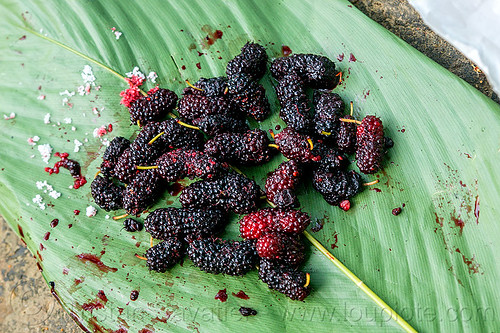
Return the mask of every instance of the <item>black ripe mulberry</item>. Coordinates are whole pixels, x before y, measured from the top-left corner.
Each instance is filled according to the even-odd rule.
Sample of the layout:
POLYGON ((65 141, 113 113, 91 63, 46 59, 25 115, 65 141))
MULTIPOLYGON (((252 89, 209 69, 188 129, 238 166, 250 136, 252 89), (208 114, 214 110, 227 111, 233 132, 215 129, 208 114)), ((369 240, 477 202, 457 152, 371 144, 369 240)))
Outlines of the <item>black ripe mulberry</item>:
POLYGON ((234 58, 227 64, 226 71, 226 75, 229 77, 242 73, 251 76, 253 80, 259 80, 264 74, 266 70, 267 62, 268 58, 266 51, 264 47, 260 45, 255 43, 247 42, 243 47, 240 54, 234 58))
POLYGON ((143 225, 139 222, 131 218, 128 218, 124 221, 123 226, 124 224, 124 229, 128 232, 133 232, 140 231, 143 229, 143 225))
POLYGON ((255 247, 255 241, 225 241, 210 239, 194 240, 189 244, 188 253, 189 257, 195 266, 206 272, 214 274, 239 275, 243 275, 254 268, 257 262, 258 258, 255 247))
POLYGON ((107 211, 119 209, 123 207, 123 188, 119 186, 114 184, 111 179, 104 177, 98 176, 91 182, 91 193, 94 200, 97 205, 107 211))
POLYGON ((302 171, 298 162, 294 160, 290 160, 281 163, 276 170, 269 174, 266 180, 265 188, 267 199, 279 208, 295 208, 299 206, 299 202, 294 190, 299 183, 302 171))
MULTIPOLYGON (((193 85, 197 88, 201 89, 201 91, 196 89, 191 88, 191 92, 195 94, 200 94, 209 97, 223 97, 227 92, 227 77, 222 77, 206 78, 201 78, 193 85)), ((189 88, 186 88, 186 92, 189 88)))
POLYGON ((279 232, 270 232, 257 239, 256 248, 259 257, 275 261, 286 264, 290 266, 297 267, 304 261, 305 257, 304 253, 305 249, 303 244, 300 239, 299 236, 291 235, 279 232))
POLYGON ((337 170, 345 170, 350 163, 349 159, 339 151, 335 148, 329 148, 323 145, 317 144, 318 150, 317 148, 318 153, 321 158, 319 162, 316 165, 317 169, 327 172, 333 172, 337 170))
POLYGON ((195 178, 210 179, 214 179, 220 176, 225 170, 221 164, 212 157, 200 151, 185 149, 178 149, 173 151, 165 153, 156 160, 159 175, 166 181, 171 182, 187 177, 191 179, 195 178))
POLYGON ((133 178, 124 191, 123 204, 123 208, 126 209, 129 214, 134 215, 138 215, 157 200, 164 185, 164 181, 158 174, 157 170, 142 170, 133 178))
POLYGON ((149 270, 153 270, 159 272, 165 272, 167 269, 172 267, 182 259, 186 252, 185 246, 182 241, 174 237, 171 237, 156 245, 147 250, 145 255, 147 259, 147 263, 149 270))
POLYGON ((184 189, 179 196, 179 200, 183 207, 205 208, 208 207, 218 207, 232 211, 238 214, 245 214, 256 210, 261 191, 258 185, 253 180, 249 179, 242 175, 235 173, 229 173, 218 179, 207 181, 202 180, 191 184, 184 189))
POLYGON ((338 205, 343 201, 349 199, 361 191, 363 188, 361 176, 354 171, 348 171, 338 170, 331 172, 329 172, 319 169, 313 172, 313 186, 323 197, 330 205, 338 205))
POLYGON ((215 136, 222 133, 233 133, 246 132, 249 128, 249 127, 244 119, 240 119, 234 118, 230 116, 222 114, 217 114, 213 115, 210 115, 192 120, 192 124, 200 128, 200 130, 209 136, 215 136))
POLYGON ((382 121, 375 116, 365 116, 358 127, 356 135, 357 139, 357 146, 356 153, 357 165, 362 173, 369 174, 374 174, 381 168, 381 164, 384 151, 385 141, 382 121))
POLYGON ((344 102, 338 94, 330 93, 325 93, 315 92, 313 102, 314 100, 314 126, 316 135, 324 140, 335 141, 339 128, 340 122, 339 118, 343 115, 345 107, 344 102))
POLYGON ((272 151, 269 146, 270 142, 265 131, 258 129, 254 129, 243 133, 222 133, 209 140, 205 144, 205 153, 215 158, 219 161, 247 165, 254 165, 266 163, 272 158, 272 151))
POLYGON ((255 81, 253 81, 251 77, 245 74, 236 74, 228 78, 228 90, 233 102, 237 105, 241 112, 246 115, 253 118, 258 121, 262 121, 268 117, 271 112, 269 102, 266 96, 264 87, 255 81))
POLYGON ((286 75, 280 80, 276 86, 276 93, 281 106, 280 112, 279 114, 281 119, 290 127, 301 133, 309 133, 312 126, 312 120, 310 114, 310 110, 307 97, 305 91, 304 83, 297 74, 290 74, 286 75))
POLYGON ((275 142, 278 146, 281 153, 288 159, 295 160, 302 163, 305 163, 313 161, 319 161, 321 158, 314 149, 313 142, 310 137, 299 133, 291 128, 287 127, 274 137, 275 142))
POLYGON ((231 116, 236 114, 235 107, 229 98, 230 97, 220 96, 209 97, 202 94, 191 88, 185 88, 183 97, 180 99, 178 107, 178 112, 181 118, 188 121, 216 114, 231 115, 231 116))
POLYGON ((150 213, 145 220, 145 230, 150 233, 153 238, 160 239, 166 239, 172 237, 188 240, 210 237, 222 230, 225 223, 225 215, 221 210, 213 208, 212 209, 198 208, 176 208, 170 207, 157 209, 150 213))
POLYGON ((103 175, 109 177, 114 175, 113 171, 116 163, 125 150, 130 146, 130 141, 125 138, 121 137, 115 137, 110 143, 106 149, 103 155, 103 162, 101 163, 100 170, 103 175))
MULTIPOLYGON (((340 121, 338 132, 336 137, 338 149, 342 152, 349 155, 354 153, 356 149, 356 135, 357 127, 355 123, 340 121)), ((354 119, 351 115, 346 115, 342 117, 345 119, 354 119)))
POLYGON ((296 210, 286 210, 274 208, 265 208, 247 215, 240 220, 240 234, 242 238, 249 239, 257 239, 259 238, 268 232, 274 231, 297 235, 303 232, 311 222, 309 214, 296 210))
POLYGON ((307 285, 308 281, 306 272, 299 271, 286 265, 281 264, 265 259, 261 259, 259 266, 259 277, 263 282, 267 284, 269 288, 282 293, 293 300, 303 300, 310 294, 310 287, 307 285))
POLYGON ((129 109, 131 122, 135 124, 138 120, 143 125, 150 121, 159 120, 163 118, 171 111, 175 108, 178 98, 174 92, 170 90, 161 88, 143 97, 132 103, 129 109))
POLYGON ((319 89, 326 89, 330 90, 336 87, 339 80, 337 76, 338 73, 335 68, 335 64, 329 59, 323 56, 311 54, 293 54, 287 57, 278 58, 273 61, 270 68, 271 73, 274 78, 279 81, 286 75, 292 73, 298 74, 308 87, 319 89))

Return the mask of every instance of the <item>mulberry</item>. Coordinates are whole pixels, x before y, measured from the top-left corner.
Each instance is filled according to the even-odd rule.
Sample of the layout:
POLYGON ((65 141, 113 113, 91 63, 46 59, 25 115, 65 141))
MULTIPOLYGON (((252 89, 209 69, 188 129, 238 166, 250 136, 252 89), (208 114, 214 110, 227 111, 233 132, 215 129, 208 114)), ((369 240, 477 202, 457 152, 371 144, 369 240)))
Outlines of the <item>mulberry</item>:
POLYGON ((275 136, 275 142, 278 146, 281 153, 288 159, 295 160, 302 163, 305 163, 313 161, 319 161, 321 158, 314 149, 313 144, 311 138, 305 135, 299 133, 291 128, 288 127, 275 136))
POLYGON ((320 157, 321 157, 320 161, 316 164, 316 168, 323 171, 328 172, 333 172, 337 170, 343 170, 347 168, 350 163, 349 159, 344 155, 334 148, 329 148, 323 145, 317 144, 317 150, 320 157))
POLYGON ((260 258, 268 259, 289 265, 290 266, 296 267, 304 261, 304 251, 305 249, 303 244, 297 236, 292 236, 284 233, 276 232, 271 232, 264 235, 257 240, 256 249, 260 258))
POLYGON ((310 294, 310 288, 308 285, 308 280, 306 272, 299 271, 287 266, 265 259, 261 259, 259 266, 259 277, 263 282, 267 284, 269 288, 282 293, 293 300, 303 300, 310 294))
POLYGON ((199 181, 191 184, 184 189, 179 196, 179 200, 183 207, 201 208, 212 207, 218 207, 232 211, 238 214, 245 214, 256 210, 261 191, 259 187, 254 181, 249 179, 242 175, 234 173, 229 173, 218 179, 207 181, 199 181))
POLYGON ((316 135, 324 140, 333 141, 336 139, 340 123, 339 119, 342 115, 345 108, 344 102, 338 94, 330 93, 323 93, 315 92, 314 97, 314 123, 316 135))
POLYGON ((242 316, 252 316, 257 315, 257 311, 251 308, 245 307, 240 307, 239 311, 242 316))
MULTIPOLYGON (((336 137, 337 142, 337 146, 340 151, 346 154, 353 154, 356 149, 356 133, 357 129, 355 123, 341 121, 339 126, 338 133, 336 137)), ((342 118, 347 119, 353 119, 353 117, 349 115, 346 115, 342 118)))
POLYGON ((291 74, 283 77, 283 79, 279 81, 275 88, 280 105, 281 106, 279 115, 282 120, 290 127, 301 133, 309 133, 312 126, 312 120, 310 114, 310 108, 308 104, 308 100, 306 96, 303 81, 295 74, 291 74))
POLYGON ((309 87, 317 89, 326 89, 330 90, 336 87, 338 80, 336 76, 338 73, 335 68, 335 64, 329 59, 323 56, 311 54, 293 54, 289 56, 275 59, 272 63, 270 69, 272 76, 278 81, 282 80, 285 75, 293 73, 297 74, 305 83, 309 87))
POLYGON ((171 237, 156 245, 147 250, 146 253, 147 263, 149 270, 153 270, 159 272, 164 272, 168 269, 172 267, 181 260, 184 255, 186 251, 185 246, 180 240, 174 237, 171 237))
POLYGON ((191 240, 213 236, 221 230, 225 224, 225 215, 220 209, 188 208, 174 208, 170 207, 157 209, 150 213, 145 220, 145 230, 150 233, 153 238, 160 239, 166 239, 172 237, 176 237, 182 239, 191 240))
POLYGON ((301 169, 299 163, 293 160, 289 160, 281 163, 276 170, 275 170, 267 177, 265 187, 267 199, 279 208, 295 208, 299 206, 298 200, 294 190, 299 183, 301 175, 301 169))
POLYGON ((227 77, 222 77, 206 78, 201 78, 193 85, 197 88, 201 89, 201 91, 196 89, 192 89, 192 93, 196 94, 200 94, 204 95, 208 97, 223 97, 227 92, 227 77))
POLYGON ((357 138, 357 146, 356 153, 357 165, 362 173, 369 174, 376 173, 381 167, 382 159, 384 151, 385 141, 382 122, 380 119, 374 116, 366 116, 357 128, 356 136, 357 138))
POLYGON ((226 71, 227 76, 230 77, 241 73, 249 75, 254 80, 258 80, 263 77, 266 70, 267 62, 268 58, 266 51, 264 47, 260 45, 255 43, 247 42, 243 47, 240 54, 233 59, 227 64, 226 71))
POLYGON ((225 241, 208 239, 194 241, 189 244, 188 253, 189 257, 195 266, 206 272, 214 274, 239 275, 243 275, 254 268, 257 262, 258 257, 255 248, 255 241, 225 241))
POLYGON ((124 183, 129 183, 137 173, 136 162, 131 159, 131 149, 127 148, 118 159, 114 167, 113 171, 113 175, 117 178, 124 183))
POLYGON ((332 172, 328 172, 321 170, 315 170, 313 176, 313 186, 323 197, 330 205, 338 205, 343 201, 349 199, 361 191, 363 188, 361 176, 354 171, 349 171, 337 170, 332 172))
POLYGON ((128 218, 124 221, 123 226, 124 224, 124 229, 128 232, 133 232, 140 231, 143 229, 143 225, 137 221, 131 218, 128 218))
POLYGON ((192 178, 213 179, 219 177, 223 172, 223 167, 218 161, 208 155, 196 150, 178 149, 164 154, 156 160, 159 175, 166 181, 171 182, 187 177, 192 178))
POLYGON ((235 106, 228 97, 221 97, 217 96, 213 97, 209 97, 199 93, 189 93, 187 92, 195 90, 191 88, 186 88, 183 96, 179 102, 178 108, 178 112, 181 118, 185 120, 191 120, 217 114, 235 116, 239 113, 235 111, 235 106))
POLYGON ((192 124, 200 128, 200 130, 209 136, 215 136, 219 134, 226 133, 236 133, 245 132, 249 130, 247 123, 242 119, 238 119, 231 117, 227 115, 220 114, 216 114, 200 118, 194 119, 192 122, 192 124))
POLYGON ((205 144, 205 153, 223 162, 235 163, 247 165, 254 165, 266 163, 272 158, 272 151, 269 146, 269 140, 265 131, 258 129, 254 129, 243 133, 222 133, 209 140, 205 144))
POLYGON ((123 207, 123 188, 115 184, 108 178, 98 176, 91 182, 91 193, 94 200, 97 205, 107 211, 119 209, 123 207))
POLYGON ((145 124, 150 121, 159 120, 167 115, 167 113, 173 110, 177 103, 178 97, 173 91, 160 88, 152 93, 148 93, 148 95, 144 96, 132 103, 129 109, 131 122, 135 124, 138 120, 141 124, 145 124))
POLYGON ((123 200, 123 208, 126 209, 129 214, 134 215, 139 214, 156 201, 161 193, 160 191, 164 184, 163 180, 158 174, 156 170, 145 170, 138 173, 132 180, 125 189, 123 200))
POLYGON ((262 121, 268 117, 271 112, 269 102, 266 96, 264 87, 255 81, 253 81, 251 77, 245 74, 235 74, 229 78, 228 85, 229 93, 234 103, 239 107, 240 111, 258 121, 262 121))
POLYGON ((100 170, 103 175, 109 177, 114 175, 114 171, 115 165, 119 158, 123 153, 130 145, 130 141, 125 138, 121 137, 115 137, 110 143, 106 149, 103 155, 103 162, 101 163, 100 170))
POLYGON ((249 239, 258 239, 267 232, 274 231, 290 234, 299 234, 303 232, 311 222, 309 214, 296 210, 286 210, 274 208, 266 208, 247 215, 240 220, 240 233, 242 238, 249 239))

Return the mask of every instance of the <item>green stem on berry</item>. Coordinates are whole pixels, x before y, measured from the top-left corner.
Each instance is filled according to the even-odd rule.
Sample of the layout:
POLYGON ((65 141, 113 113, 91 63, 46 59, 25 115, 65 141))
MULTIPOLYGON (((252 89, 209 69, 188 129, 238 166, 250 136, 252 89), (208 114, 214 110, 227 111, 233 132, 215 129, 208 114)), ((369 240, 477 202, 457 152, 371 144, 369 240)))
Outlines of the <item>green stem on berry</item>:
POLYGON ((113 216, 112 219, 114 220, 118 220, 126 217, 130 214, 126 213, 118 216, 113 216))
POLYGON ((158 169, 158 166, 136 166, 136 169, 139 170, 143 170, 158 169))
POLYGON ((200 128, 193 125, 188 124, 183 122, 179 120, 177 120, 177 122, 178 124, 183 126, 189 128, 197 130, 200 130, 200 128))
POLYGON ((342 118, 338 119, 343 122, 354 123, 359 125, 360 123, 361 125, 361 121, 353 119, 342 118))
MULTIPOLYGON (((116 71, 102 63, 76 50, 56 40, 37 32, 31 28, 23 27, 23 29, 31 33, 36 36, 41 38, 47 41, 63 48, 83 58, 108 71, 114 75, 128 83, 127 78, 120 74, 116 71)), ((147 93, 140 89, 139 90, 143 96, 147 96, 147 93)))
POLYGON ((363 183, 364 186, 369 186, 374 185, 378 183, 379 183, 379 179, 377 179, 371 182, 363 183))
POLYGON ((244 173, 236 167, 232 165, 230 165, 228 164, 230 168, 237 172, 239 174, 244 175, 244 173))
POLYGON ((158 138, 164 134, 166 133, 163 131, 157 135, 152 139, 148 142, 148 145, 152 145, 152 143, 154 143, 158 138))
POLYGON ((196 87, 189 82, 189 80, 185 80, 186 84, 190 87, 196 90, 203 91, 204 91, 204 90, 198 87, 196 87))
POLYGON ((308 232, 304 231, 303 233, 306 238, 323 254, 352 281, 366 294, 390 316, 394 320, 407 332, 416 332, 416 330, 412 327, 388 305, 377 295, 362 281, 344 265, 308 232))
POLYGON ((276 149, 279 149, 279 146, 275 144, 268 144, 268 146, 276 149))
POLYGON ((135 257, 142 260, 147 260, 147 258, 140 256, 136 254, 135 253, 135 257))

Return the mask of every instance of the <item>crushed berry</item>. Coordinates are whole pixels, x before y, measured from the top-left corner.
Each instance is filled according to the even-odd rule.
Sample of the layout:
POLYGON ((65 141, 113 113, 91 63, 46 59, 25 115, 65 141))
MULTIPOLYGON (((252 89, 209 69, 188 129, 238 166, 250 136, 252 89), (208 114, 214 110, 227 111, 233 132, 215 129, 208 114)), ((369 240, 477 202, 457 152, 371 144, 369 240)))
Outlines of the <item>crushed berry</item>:
POLYGON ((53 156, 60 157, 60 161, 56 162, 53 168, 46 167, 44 170, 50 174, 54 173, 58 174, 61 167, 68 169, 72 177, 75 178, 73 189, 77 189, 87 183, 85 177, 81 175, 81 171, 80 164, 74 160, 68 159, 69 153, 62 153, 56 152, 53 156))
POLYGON ((253 309, 245 307, 240 307, 239 311, 242 316, 253 316, 257 314, 257 311, 253 309))
POLYGON ((343 211, 348 211, 350 208, 351 204, 349 200, 345 200, 341 201, 339 205, 341 209, 345 210, 343 211))
POLYGON ((399 215, 402 211, 402 210, 399 206, 398 208, 394 208, 392 211, 392 214, 395 216, 399 215))
POLYGON ((225 302, 226 301, 228 297, 227 294, 226 289, 221 289, 223 290, 219 290, 219 291, 215 296, 214 298, 221 301, 221 302, 225 302))

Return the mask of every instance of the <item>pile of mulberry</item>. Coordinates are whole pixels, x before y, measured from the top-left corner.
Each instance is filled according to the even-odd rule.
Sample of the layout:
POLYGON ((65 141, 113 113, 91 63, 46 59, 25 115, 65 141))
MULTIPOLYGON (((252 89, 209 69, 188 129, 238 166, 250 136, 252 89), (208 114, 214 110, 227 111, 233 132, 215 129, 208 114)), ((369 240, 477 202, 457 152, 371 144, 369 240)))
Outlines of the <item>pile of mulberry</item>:
POLYGON ((272 158, 272 151, 269 146, 270 142, 265 131, 258 129, 254 129, 241 133, 222 133, 209 140, 205 144, 204 152, 220 161, 248 165, 254 165, 266 163, 272 158))
POLYGON ((174 92, 170 90, 160 88, 137 100, 132 103, 129 109, 131 122, 135 124, 138 120, 141 124, 145 124, 150 121, 159 120, 163 118, 171 111, 175 108, 178 98, 174 92))
POLYGON ((294 160, 290 160, 281 163, 276 170, 275 170, 267 177, 265 187, 266 195, 268 200, 273 203, 279 208, 295 208, 299 206, 299 202, 296 194, 294 190, 298 186, 301 176, 301 169, 299 163, 294 160))
POLYGON ((243 275, 255 268, 258 258, 255 247, 255 241, 224 241, 215 239, 203 239, 194 241, 189 244, 188 253, 189 257, 195 266, 206 272, 214 274, 239 275, 243 275))
POLYGON ((220 209, 210 208, 212 209, 198 208, 160 208, 155 210, 148 215, 144 222, 145 229, 153 238, 160 239, 166 239, 172 237, 176 237, 180 239, 192 240, 200 238, 204 238, 212 236, 221 231, 225 223, 225 215, 220 209))

